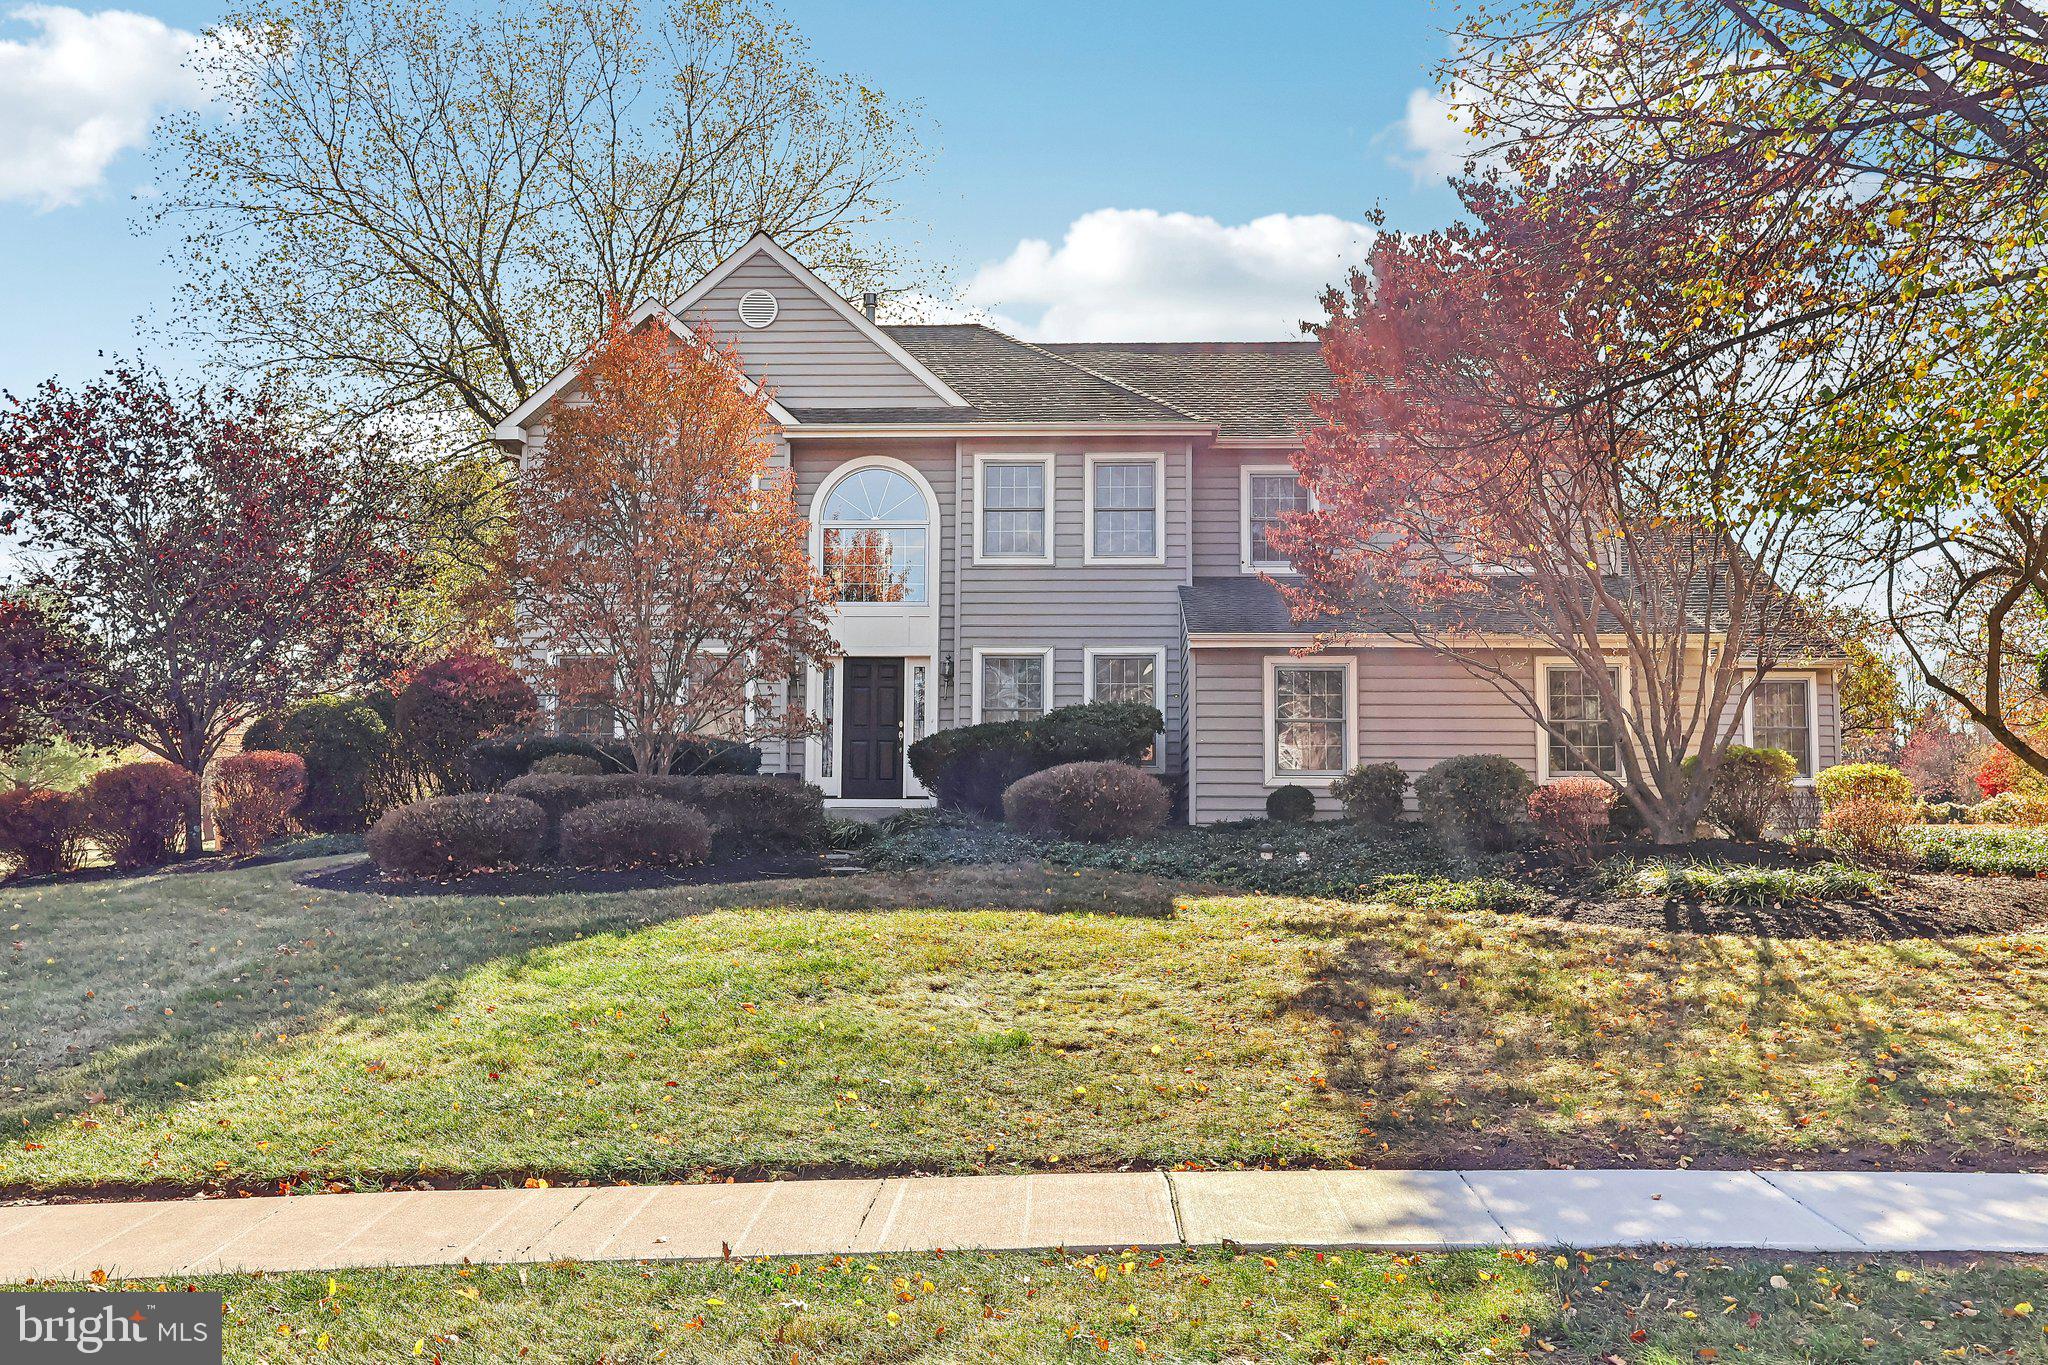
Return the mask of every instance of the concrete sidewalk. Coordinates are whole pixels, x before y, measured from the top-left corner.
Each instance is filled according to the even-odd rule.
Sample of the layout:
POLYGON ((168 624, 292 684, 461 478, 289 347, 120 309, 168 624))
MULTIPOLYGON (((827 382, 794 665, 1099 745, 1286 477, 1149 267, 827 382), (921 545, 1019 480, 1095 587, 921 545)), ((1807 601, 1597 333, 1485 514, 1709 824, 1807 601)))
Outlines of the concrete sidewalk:
POLYGON ((333 1195, 219 1200, 0 1207, 0 1281, 87 1278, 96 1268, 118 1278, 446 1263, 717 1258, 948 1249, 1094 1249, 1216 1244, 1425 1249, 1483 1246, 1700 1246, 1812 1251, 2048 1251, 2048 1175, 1619 1170, 1615 1171, 1327 1171, 1057 1174, 333 1195))

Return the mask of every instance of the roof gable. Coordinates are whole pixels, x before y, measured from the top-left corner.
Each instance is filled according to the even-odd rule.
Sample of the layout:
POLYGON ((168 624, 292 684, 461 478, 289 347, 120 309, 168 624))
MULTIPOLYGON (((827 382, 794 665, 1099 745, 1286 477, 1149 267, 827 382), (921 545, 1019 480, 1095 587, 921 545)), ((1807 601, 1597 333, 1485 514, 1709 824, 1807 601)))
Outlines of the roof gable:
POLYGON ((967 406, 958 393, 766 235, 757 235, 671 305, 671 310, 693 323, 704 323, 740 355, 746 371, 790 408, 955 408, 967 406), (741 318, 741 301, 758 290, 773 298, 772 321, 753 326, 741 318))
MULTIPOLYGON (((557 398, 572 388, 585 360, 580 358, 557 374, 502 421, 493 431, 493 439, 514 446, 525 439, 527 427, 557 398)), ((648 326, 666 326, 675 337, 697 344, 696 333, 671 310, 651 300, 640 305, 626 320, 627 330, 636 331, 648 326)), ((769 417, 786 428, 796 421, 785 407, 771 397, 767 405, 769 417)), ((737 376, 741 387, 749 394, 758 393, 760 386, 744 372, 737 376)))

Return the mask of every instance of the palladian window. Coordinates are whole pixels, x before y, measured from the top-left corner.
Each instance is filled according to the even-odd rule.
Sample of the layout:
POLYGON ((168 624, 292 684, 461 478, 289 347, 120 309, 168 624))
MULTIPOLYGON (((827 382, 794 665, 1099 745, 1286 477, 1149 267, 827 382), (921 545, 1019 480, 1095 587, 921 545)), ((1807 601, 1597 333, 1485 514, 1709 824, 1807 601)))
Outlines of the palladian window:
POLYGON ((922 492, 912 480, 894 469, 874 467, 854 471, 832 487, 821 516, 824 572, 836 582, 842 602, 925 604, 928 588, 929 510, 922 492))

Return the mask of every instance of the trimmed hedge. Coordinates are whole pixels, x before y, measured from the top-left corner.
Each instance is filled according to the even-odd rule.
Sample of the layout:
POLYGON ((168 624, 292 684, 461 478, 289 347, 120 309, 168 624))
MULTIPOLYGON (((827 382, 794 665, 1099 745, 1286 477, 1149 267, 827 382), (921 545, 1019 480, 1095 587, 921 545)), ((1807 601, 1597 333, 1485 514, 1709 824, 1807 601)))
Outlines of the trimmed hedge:
POLYGON ((392 757, 392 735, 382 715, 369 699, 351 697, 315 699, 298 705, 280 717, 268 717, 252 723, 241 740, 244 751, 273 750, 296 754, 305 762, 305 791, 294 814, 301 824, 321 833, 353 833, 363 830, 378 811, 393 784, 387 769, 392 757))
POLYGON ((1384 826, 1393 824, 1401 815, 1409 782, 1406 773, 1396 762, 1380 762, 1355 766, 1335 781, 1331 788, 1331 795, 1344 805, 1348 816, 1360 824, 1384 826))
POLYGON ((366 842, 370 857, 384 874, 403 877, 447 877, 527 862, 542 849, 548 820, 539 805, 516 796, 494 793, 434 797, 386 812, 370 829, 366 842))
POLYGON ((710 824, 696 808, 676 802, 638 797, 597 802, 569 812, 560 822, 560 851, 564 861, 583 868, 625 868, 649 866, 682 866, 703 862, 709 853, 713 838, 710 824))
POLYGON ((984 723, 939 731, 912 744, 907 755, 912 771, 943 808, 971 811, 991 819, 1003 818, 1003 794, 1022 777, 1067 763, 1087 761, 1140 762, 1165 725, 1156 707, 1127 702, 1104 702, 1055 709, 1031 720, 984 723))
POLYGON ((1439 762, 1416 780, 1415 789, 1422 815, 1450 840, 1471 844, 1486 851, 1500 851, 1512 846, 1518 828, 1527 816, 1527 801, 1534 788, 1533 780, 1520 766, 1504 756, 1492 754, 1457 755, 1439 762))
POLYGON ((0 790, 0 857, 13 862, 15 871, 24 876, 45 875, 68 870, 76 865, 83 815, 82 803, 70 793, 25 787, 0 790))
POLYGON ((1279 787, 1269 794, 1265 802, 1265 816, 1271 820, 1290 823, 1304 823, 1313 821, 1316 816, 1316 799, 1312 791, 1298 784, 1287 784, 1279 787))
POLYGON ((282 835, 292 825, 292 814, 307 790, 307 766, 296 753, 259 749, 248 750, 217 761, 213 770, 216 823, 224 850, 239 857, 253 854, 282 835))
MULTIPOLYGON (((555 736, 529 736, 482 741, 469 747, 464 757, 471 781, 478 789, 497 790, 513 779, 531 772, 539 760, 562 755, 578 755, 594 761, 608 774, 631 774, 635 768, 630 749, 622 740, 595 742, 578 738, 555 736)), ((749 775, 757 773, 762 759, 759 749, 743 743, 706 736, 681 736, 668 774, 679 776, 749 775)))
POLYGON ((1027 834, 1101 842, 1150 834, 1163 824, 1171 808, 1171 797, 1159 779, 1119 761, 1065 763, 1021 778, 1004 793, 1003 804, 1008 823, 1027 834))
POLYGON ((171 860, 184 832, 186 814, 199 799, 199 782, 188 770, 165 761, 145 761, 119 765, 96 773, 79 794, 86 827, 120 868, 129 870, 162 865, 171 860))
POLYGON ((558 848, 563 820, 568 813, 604 801, 639 798, 675 802, 696 807, 710 823, 715 849, 720 857, 821 848, 828 842, 822 795, 817 788, 785 778, 753 776, 686 776, 648 777, 627 773, 587 776, 528 773, 507 783, 504 792, 533 802, 546 813, 545 845, 558 848))
POLYGON ((1913 800, 1911 779, 1900 770, 1885 764, 1863 762, 1834 765, 1821 771, 1816 779, 1816 787, 1823 809, 1830 809, 1853 800, 1874 800, 1907 805, 1913 800))

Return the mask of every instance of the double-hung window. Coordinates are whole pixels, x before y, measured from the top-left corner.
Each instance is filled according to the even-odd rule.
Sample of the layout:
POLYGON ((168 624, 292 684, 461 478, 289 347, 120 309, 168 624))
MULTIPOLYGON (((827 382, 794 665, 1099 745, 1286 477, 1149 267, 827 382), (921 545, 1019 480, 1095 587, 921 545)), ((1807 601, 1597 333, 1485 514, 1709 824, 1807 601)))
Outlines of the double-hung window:
MULTIPOLYGON (((1126 648, 1088 648, 1086 653, 1085 702, 1128 702, 1160 708, 1160 683, 1164 657, 1163 649, 1134 647, 1126 648)), ((1157 742, 1142 760, 1148 764, 1157 762, 1159 750, 1157 742)))
POLYGON ((1757 684, 1750 701, 1750 742, 1754 747, 1780 749, 1792 755, 1798 764, 1797 777, 1811 780, 1815 772, 1812 683, 1807 677, 1767 678, 1757 684))
POLYGON ((1271 544, 1270 536, 1283 526, 1288 516, 1309 510, 1312 504, 1309 490, 1303 485, 1294 469, 1288 466, 1246 467, 1242 475, 1241 499, 1244 516, 1242 544, 1245 571, 1266 570, 1284 571, 1290 568, 1286 557, 1271 544))
POLYGON ((1303 778, 1334 778, 1349 768, 1353 744, 1354 674, 1349 660, 1305 661, 1290 657, 1267 661, 1267 722, 1268 780, 1287 781, 1303 778))
POLYGON ((1089 455, 1087 462, 1088 503, 1086 560, 1091 563, 1120 561, 1161 562, 1162 553, 1162 457, 1089 455))
POLYGON ((986 561, 1048 562, 1051 558, 1049 508, 1051 461, 1035 457, 1019 459, 990 458, 979 462, 978 506, 980 519, 977 558, 986 561))
MULTIPOLYGON (((1557 665, 1545 668, 1544 714, 1549 723, 1545 730, 1547 769, 1549 775, 1618 773, 1621 768, 1614 720, 1606 714, 1597 685, 1585 671, 1569 665, 1557 665)), ((1619 692, 1621 674, 1618 668, 1608 669, 1610 684, 1619 692)))
POLYGON ((1047 710, 1051 681, 1051 652, 1047 650, 1016 650, 985 649, 976 651, 977 665, 976 717, 981 722, 1035 719, 1047 710))

